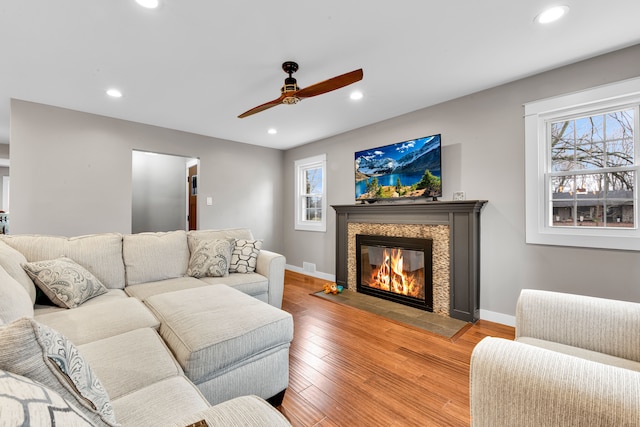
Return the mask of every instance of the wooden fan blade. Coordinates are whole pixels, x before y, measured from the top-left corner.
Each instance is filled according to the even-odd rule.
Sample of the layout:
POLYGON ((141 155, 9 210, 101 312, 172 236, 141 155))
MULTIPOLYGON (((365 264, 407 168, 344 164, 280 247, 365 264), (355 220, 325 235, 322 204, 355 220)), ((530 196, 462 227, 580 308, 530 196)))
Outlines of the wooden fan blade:
POLYGON ((285 96, 281 95, 279 98, 268 102, 253 108, 239 115, 238 118, 243 118, 271 108, 281 104, 285 96))
POLYGON ((304 98, 311 97, 326 93, 349 85, 361 80, 363 77, 363 69, 359 69, 329 79, 312 85, 297 91, 295 95, 299 98, 304 98))

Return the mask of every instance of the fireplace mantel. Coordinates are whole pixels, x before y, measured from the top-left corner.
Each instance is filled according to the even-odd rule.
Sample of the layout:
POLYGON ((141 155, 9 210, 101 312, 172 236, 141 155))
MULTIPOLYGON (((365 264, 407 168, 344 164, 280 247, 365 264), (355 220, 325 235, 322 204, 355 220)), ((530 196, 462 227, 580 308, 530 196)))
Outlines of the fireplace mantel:
POLYGON ((411 203, 406 204, 396 203, 385 203, 342 205, 332 206, 336 212, 336 283, 348 288, 348 223, 447 225, 449 230, 450 290, 450 300, 449 315, 453 318, 473 322, 479 319, 480 265, 480 212, 487 201, 481 200, 411 203))

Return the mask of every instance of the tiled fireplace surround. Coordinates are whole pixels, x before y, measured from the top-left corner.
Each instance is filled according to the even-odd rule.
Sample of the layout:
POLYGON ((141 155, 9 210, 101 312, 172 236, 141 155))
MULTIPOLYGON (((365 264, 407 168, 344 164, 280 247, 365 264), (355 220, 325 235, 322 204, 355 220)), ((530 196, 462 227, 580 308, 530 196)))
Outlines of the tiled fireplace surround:
POLYGON ((336 283, 352 291, 356 291, 356 234, 405 237, 429 238, 433 240, 433 310, 436 314, 473 322, 479 319, 479 250, 480 212, 486 201, 458 201, 454 202, 388 203, 332 206, 336 211, 336 283))

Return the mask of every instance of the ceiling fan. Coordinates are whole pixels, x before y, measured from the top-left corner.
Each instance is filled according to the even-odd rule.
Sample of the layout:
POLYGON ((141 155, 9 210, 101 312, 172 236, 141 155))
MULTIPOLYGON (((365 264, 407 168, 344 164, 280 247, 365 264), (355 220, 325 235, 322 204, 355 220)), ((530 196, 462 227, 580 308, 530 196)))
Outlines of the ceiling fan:
POLYGON ((283 87, 281 89, 281 96, 278 98, 253 108, 239 115, 238 118, 243 118, 257 113, 281 104, 295 104, 302 99, 319 95, 347 86, 356 82, 363 78, 363 70, 359 69, 337 76, 301 89, 298 87, 296 79, 291 75, 299 69, 297 62, 287 61, 282 64, 282 70, 290 76, 285 79, 283 87))

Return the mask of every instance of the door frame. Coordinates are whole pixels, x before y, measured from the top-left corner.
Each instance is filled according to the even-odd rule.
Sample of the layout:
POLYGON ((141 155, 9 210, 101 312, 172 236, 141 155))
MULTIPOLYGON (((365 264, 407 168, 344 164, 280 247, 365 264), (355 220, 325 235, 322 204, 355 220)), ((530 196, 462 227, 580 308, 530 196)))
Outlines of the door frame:
MULTIPOLYGON (((185 166, 185 170, 186 180, 190 189, 189 174, 189 170, 192 166, 196 166, 197 174, 198 176, 200 172, 199 162, 199 158, 193 158, 186 162, 185 166)), ((185 209, 186 207, 186 219, 185 230, 189 231, 189 217, 190 213, 189 209, 190 205, 190 191, 187 191, 186 198, 185 209)), ((196 230, 198 227, 198 222, 199 218, 198 209, 198 197, 196 200, 196 230)), ((198 195, 196 193, 196 198, 198 195)))

